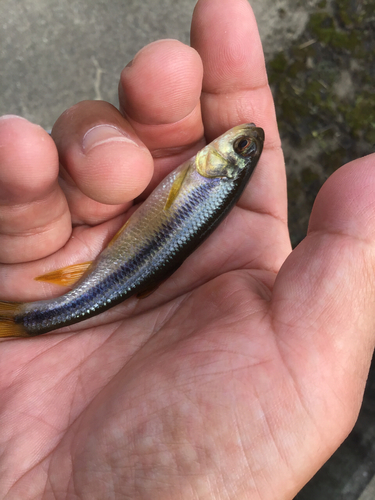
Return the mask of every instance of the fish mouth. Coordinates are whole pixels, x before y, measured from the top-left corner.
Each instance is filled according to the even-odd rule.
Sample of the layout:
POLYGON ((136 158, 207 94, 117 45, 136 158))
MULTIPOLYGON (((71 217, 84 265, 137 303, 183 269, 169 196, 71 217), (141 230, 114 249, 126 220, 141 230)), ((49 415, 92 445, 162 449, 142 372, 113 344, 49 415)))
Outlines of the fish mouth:
POLYGON ((262 142, 264 142, 265 138, 265 134, 263 129, 259 127, 255 127, 254 130, 254 139, 258 139, 262 142))
POLYGON ((257 127, 254 123, 250 122, 252 123, 247 123, 241 126, 240 124, 239 128, 240 128, 251 131, 250 132, 251 137, 255 140, 257 140, 260 142, 264 142, 265 138, 265 134, 263 129, 261 127, 257 127))
POLYGON ((256 144, 257 150, 255 156, 259 157, 262 152, 265 138, 265 134, 263 129, 261 127, 257 127, 254 123, 248 123, 250 124, 246 124, 246 130, 247 128, 250 132, 250 136, 256 144))

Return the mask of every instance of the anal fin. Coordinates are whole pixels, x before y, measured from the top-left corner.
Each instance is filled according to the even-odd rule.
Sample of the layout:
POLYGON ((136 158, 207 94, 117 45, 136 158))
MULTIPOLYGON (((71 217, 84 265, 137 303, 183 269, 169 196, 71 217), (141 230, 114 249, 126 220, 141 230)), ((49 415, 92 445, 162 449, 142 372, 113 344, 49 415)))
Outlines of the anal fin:
POLYGON ((109 247, 109 246, 113 245, 113 244, 119 237, 124 231, 129 224, 130 219, 129 218, 121 228, 120 228, 109 242, 107 246, 109 247))
POLYGON ((140 299, 146 298, 159 288, 177 269, 181 266, 182 262, 179 262, 166 273, 164 275, 160 280, 155 280, 149 283, 147 287, 142 291, 136 294, 136 297, 140 299))
POLYGON ((136 297, 139 299, 143 299, 147 297, 153 293, 161 284, 164 280, 163 281, 155 283, 150 284, 147 288, 140 292, 136 294, 136 297))
POLYGON ((71 286, 75 284, 83 275, 87 271, 91 265, 92 261, 76 264, 75 264, 58 269, 42 275, 33 278, 37 281, 41 281, 59 285, 64 286, 71 286))

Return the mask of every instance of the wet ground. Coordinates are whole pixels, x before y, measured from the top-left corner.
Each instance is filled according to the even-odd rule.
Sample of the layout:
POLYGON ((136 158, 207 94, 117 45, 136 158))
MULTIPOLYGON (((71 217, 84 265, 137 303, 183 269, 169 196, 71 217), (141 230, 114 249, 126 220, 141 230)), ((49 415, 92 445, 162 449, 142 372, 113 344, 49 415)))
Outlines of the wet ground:
MULTIPOLYGON (((304 237, 313 200, 325 179, 342 164, 375 150, 375 0, 251 0, 258 20, 276 105, 287 165, 290 207, 289 217, 292 241, 295 245, 304 237)), ((20 2, 1 0, 0 8, 0 114, 11 113, 19 114, 49 129, 60 114, 71 105, 83 99, 104 99, 116 104, 118 75, 123 67, 143 45, 160 38, 177 38, 188 44, 190 19, 196 0, 129 0, 125 3, 121 0, 24 0, 20 2)), ((371 370, 363 407, 356 427, 339 450, 298 496, 298 500, 375 500, 375 369, 371 370)))

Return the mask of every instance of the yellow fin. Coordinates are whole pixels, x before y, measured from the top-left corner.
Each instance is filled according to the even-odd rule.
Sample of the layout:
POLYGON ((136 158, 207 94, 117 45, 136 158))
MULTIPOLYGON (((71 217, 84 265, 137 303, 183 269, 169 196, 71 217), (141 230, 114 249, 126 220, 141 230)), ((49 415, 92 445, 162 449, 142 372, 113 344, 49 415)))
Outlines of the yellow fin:
POLYGON ((167 210, 169 209, 177 197, 181 189, 184 180, 187 174, 190 164, 188 164, 185 168, 178 173, 173 183, 168 196, 164 209, 167 210))
POLYGON ((38 276, 34 279, 37 281, 41 281, 59 285, 64 286, 71 286, 75 284, 89 268, 93 262, 91 261, 83 263, 75 264, 52 271, 43 275, 38 276))
POLYGON ((29 337, 28 333, 25 330, 22 325, 14 322, 14 316, 19 312, 21 304, 20 303, 4 302, 0 301, 0 338, 15 337, 29 337))

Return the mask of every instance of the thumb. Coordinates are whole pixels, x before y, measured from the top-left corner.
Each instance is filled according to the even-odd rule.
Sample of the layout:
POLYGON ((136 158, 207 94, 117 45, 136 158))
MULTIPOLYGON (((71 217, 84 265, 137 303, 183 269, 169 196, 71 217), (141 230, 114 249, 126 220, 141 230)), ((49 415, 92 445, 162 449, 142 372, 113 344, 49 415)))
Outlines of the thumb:
POLYGON ((272 309, 280 350, 302 398, 305 406, 318 427, 320 437, 326 438, 327 456, 337 447, 351 429, 357 417, 373 351, 375 332, 375 153, 347 164, 332 175, 319 192, 312 213, 307 236, 286 260, 275 282, 272 309))

